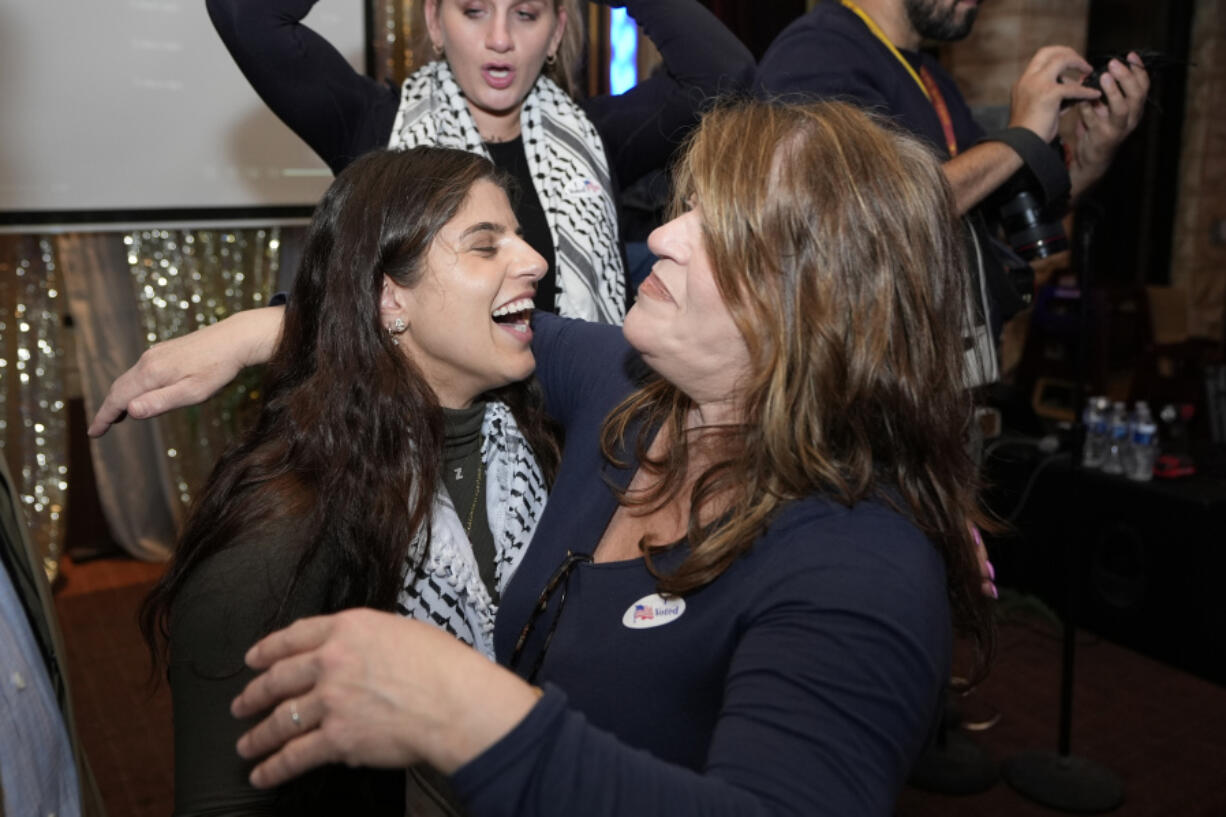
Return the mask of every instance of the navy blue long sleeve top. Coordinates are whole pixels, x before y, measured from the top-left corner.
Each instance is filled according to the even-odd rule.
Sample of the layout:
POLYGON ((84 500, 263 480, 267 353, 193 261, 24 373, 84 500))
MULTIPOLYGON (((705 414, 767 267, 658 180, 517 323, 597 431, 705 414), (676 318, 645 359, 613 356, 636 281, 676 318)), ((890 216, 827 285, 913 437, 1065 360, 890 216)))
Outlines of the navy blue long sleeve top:
MULTIPOLYGON (((856 14, 835 0, 826 0, 785 28, 769 46, 758 67, 754 86, 760 95, 790 99, 838 99, 885 115, 910 132, 926 139, 943 158, 949 158, 941 122, 931 102, 908 72, 856 14)), ((957 85, 936 59, 927 54, 899 49, 900 53, 917 72, 922 67, 930 72, 948 108, 959 151, 969 148, 983 136, 983 129, 976 123, 957 85)))
MULTIPOLYGON (((882 505, 868 501, 848 508, 816 496, 787 504, 743 556, 713 583, 680 599, 655 597, 655 582, 641 559, 578 565, 570 575, 560 616, 557 591, 526 642, 520 669, 526 675, 556 619, 556 629, 540 670, 546 694, 520 725, 453 776, 455 787, 473 815, 577 815, 889 815, 911 764, 930 734, 950 667, 952 638, 942 559, 911 521, 882 505)), ((497 658, 506 663, 535 602, 568 550, 592 554, 617 505, 606 480, 624 487, 638 465, 615 469, 600 455, 599 428, 607 413, 637 385, 645 370, 618 330, 536 313, 533 347, 549 411, 566 429, 566 448, 554 490, 528 552, 505 593, 494 633, 497 658)), ((679 548, 655 560, 665 571, 686 555, 679 548)))

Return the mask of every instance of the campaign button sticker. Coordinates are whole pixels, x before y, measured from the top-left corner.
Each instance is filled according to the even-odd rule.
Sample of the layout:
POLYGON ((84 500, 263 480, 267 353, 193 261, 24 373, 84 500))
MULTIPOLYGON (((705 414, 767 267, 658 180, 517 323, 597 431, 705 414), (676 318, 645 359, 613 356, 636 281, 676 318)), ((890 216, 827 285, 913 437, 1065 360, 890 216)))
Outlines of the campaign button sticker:
POLYGON ((595 197, 603 194, 603 189, 599 183, 592 179, 586 178, 573 178, 564 185, 564 195, 583 197, 595 197))
POLYGON ((631 604, 624 613, 622 622, 625 627, 633 629, 647 629, 666 625, 678 619, 686 610, 685 600, 680 597, 663 597, 656 592, 638 600, 631 604))

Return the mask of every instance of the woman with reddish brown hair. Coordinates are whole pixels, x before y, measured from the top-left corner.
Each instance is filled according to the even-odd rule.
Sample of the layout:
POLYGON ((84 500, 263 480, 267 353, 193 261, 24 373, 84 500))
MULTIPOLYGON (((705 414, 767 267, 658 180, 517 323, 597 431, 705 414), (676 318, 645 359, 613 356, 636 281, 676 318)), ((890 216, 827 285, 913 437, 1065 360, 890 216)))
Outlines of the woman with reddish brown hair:
MULTIPOLYGON (((907 772, 933 730, 951 664, 952 621, 972 635, 982 667, 991 653, 992 631, 968 522, 978 520, 974 466, 963 443, 973 409, 964 385, 965 268, 949 189, 935 160, 921 144, 845 104, 796 107, 747 101, 706 115, 676 174, 676 217, 653 233, 648 244, 659 258, 622 330, 537 314, 533 345, 548 413, 564 427, 566 444, 555 487, 528 551, 502 597, 495 632, 497 666, 430 625, 363 610, 305 620, 258 643, 246 658, 260 674, 234 702, 235 715, 265 718, 238 742, 243 757, 264 758, 251 777, 258 786, 274 785, 325 761, 397 766, 423 760, 447 774, 471 815, 668 814, 890 815, 907 772)), ((112 393, 112 410, 143 389, 175 386, 138 369, 112 393)))

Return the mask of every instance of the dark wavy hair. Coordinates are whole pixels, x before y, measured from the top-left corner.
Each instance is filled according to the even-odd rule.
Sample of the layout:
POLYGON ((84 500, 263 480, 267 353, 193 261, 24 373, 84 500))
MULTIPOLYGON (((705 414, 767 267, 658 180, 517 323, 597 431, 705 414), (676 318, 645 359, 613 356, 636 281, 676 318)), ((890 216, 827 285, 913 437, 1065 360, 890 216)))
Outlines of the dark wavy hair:
MULTIPOLYGON (((443 418, 435 393, 380 323, 380 297, 385 276, 410 288, 424 275, 426 255, 437 233, 459 211, 474 184, 484 179, 506 186, 493 165, 484 157, 452 149, 421 147, 405 151, 375 151, 357 159, 338 176, 316 208, 278 343, 265 372, 264 402, 253 428, 219 460, 189 514, 170 567, 146 599, 141 612, 141 629, 158 666, 164 661, 171 607, 190 574, 206 559, 255 529, 276 530, 277 520, 291 515, 306 519, 310 534, 269 629, 283 624, 287 603, 307 564, 326 551, 333 563, 322 613, 363 605, 390 610, 402 585, 408 549, 417 531, 427 527, 442 460, 443 418)), ((559 455, 535 381, 523 381, 491 392, 488 397, 507 402, 549 480, 555 471, 559 455)), ((423 549, 412 569, 419 570, 427 555, 423 549)))
POLYGON ((849 105, 831 102, 802 105, 739 101, 708 113, 690 140, 676 173, 674 212, 693 197, 702 207, 705 246, 711 258, 716 285, 749 349, 750 368, 737 393, 741 421, 732 426, 700 429, 700 437, 687 438, 686 419, 694 404, 677 387, 657 376, 613 411, 602 432, 605 455, 615 459, 636 419, 645 419, 633 443, 641 464, 659 477, 650 491, 620 500, 631 507, 663 507, 684 487, 695 439, 714 444, 714 460, 693 482, 687 537, 691 550, 677 571, 664 575, 652 568, 651 547, 669 543, 639 543, 663 593, 684 594, 712 582, 749 548, 783 502, 817 493, 849 506, 869 498, 883 501, 907 515, 935 544, 945 563, 949 598, 957 623, 976 640, 980 671, 991 657, 994 634, 968 522, 994 527, 977 502, 977 469, 965 444, 973 408, 964 373, 967 268, 951 192, 938 163, 920 141, 849 105), (673 444, 659 457, 647 456, 652 432, 665 427, 673 444))

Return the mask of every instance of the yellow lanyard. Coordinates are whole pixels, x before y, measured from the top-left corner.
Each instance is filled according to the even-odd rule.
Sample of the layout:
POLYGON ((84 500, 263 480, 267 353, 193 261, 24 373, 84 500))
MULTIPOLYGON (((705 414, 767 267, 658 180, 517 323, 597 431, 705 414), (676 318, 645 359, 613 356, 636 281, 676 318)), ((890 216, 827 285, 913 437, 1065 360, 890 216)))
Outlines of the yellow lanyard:
POLYGON ((843 5, 854 13, 863 21, 870 31, 893 55, 906 70, 926 97, 931 102, 932 98, 925 84, 912 66, 889 40, 875 22, 857 5, 851 0, 839 0, 843 5))

